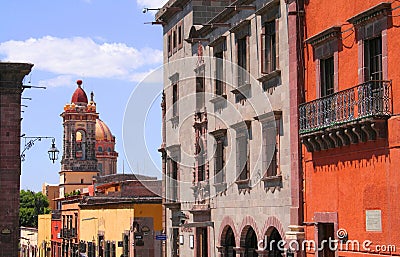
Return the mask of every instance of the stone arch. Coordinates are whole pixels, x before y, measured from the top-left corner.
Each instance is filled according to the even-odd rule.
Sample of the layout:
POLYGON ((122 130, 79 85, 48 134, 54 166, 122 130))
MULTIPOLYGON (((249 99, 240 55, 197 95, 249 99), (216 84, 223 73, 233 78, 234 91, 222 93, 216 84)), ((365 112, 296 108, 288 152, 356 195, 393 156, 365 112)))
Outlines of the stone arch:
POLYGON ((86 160, 87 156, 87 144, 88 138, 87 131, 83 128, 79 128, 75 130, 74 141, 75 154, 76 158, 80 158, 82 160, 86 160))
POLYGON ((243 219, 239 232, 240 230, 240 235, 239 239, 237 236, 237 240, 236 245, 240 246, 245 244, 246 237, 249 230, 251 228, 253 229, 258 239, 259 237, 259 231, 256 222, 253 217, 249 216, 247 216, 243 219))
POLYGON ((270 235, 270 232, 271 234, 273 228, 274 228, 278 231, 280 235, 283 240, 286 240, 285 233, 282 224, 278 218, 274 216, 269 216, 271 217, 268 217, 264 224, 263 228, 260 235, 259 235, 262 239, 264 236, 265 235, 270 235))
MULTIPOLYGON (((224 242, 223 240, 226 238, 226 234, 229 228, 229 226, 232 230, 235 237, 236 239, 237 237, 237 233, 235 225, 233 220, 230 216, 226 216, 222 221, 220 226, 219 239, 219 245, 222 246, 224 242)), ((237 246, 237 241, 236 244, 237 246)))

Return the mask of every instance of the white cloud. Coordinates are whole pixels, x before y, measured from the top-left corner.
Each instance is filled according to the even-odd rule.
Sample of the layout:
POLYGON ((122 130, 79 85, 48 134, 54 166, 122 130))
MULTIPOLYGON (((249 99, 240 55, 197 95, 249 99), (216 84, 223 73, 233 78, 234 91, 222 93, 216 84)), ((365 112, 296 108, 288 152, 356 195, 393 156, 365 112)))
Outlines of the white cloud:
MULTIPOLYGON (((66 75, 81 76, 97 78, 116 78, 128 80, 132 80, 132 76, 162 64, 162 51, 157 49, 145 48, 139 50, 128 46, 122 43, 97 43, 90 38, 79 37, 67 38, 61 38, 46 36, 38 39, 33 38, 23 41, 9 41, 0 43, 0 55, 5 56, 2 61, 8 61, 29 62, 35 64, 34 68, 40 70, 62 75, 66 75)), ((68 78, 61 76, 54 79, 58 81, 68 78)))
POLYGON ((137 0, 137 2, 138 6, 150 8, 160 8, 164 6, 168 1, 169 0, 137 0))
POLYGON ((163 77, 162 68, 157 68, 159 69, 152 69, 146 72, 142 72, 134 74, 132 74, 132 76, 130 78, 132 82, 149 83, 162 83, 163 81, 163 77))
POLYGON ((50 79, 44 80, 39 81, 39 86, 50 87, 70 86, 74 85, 74 77, 70 75, 61 75, 50 79))

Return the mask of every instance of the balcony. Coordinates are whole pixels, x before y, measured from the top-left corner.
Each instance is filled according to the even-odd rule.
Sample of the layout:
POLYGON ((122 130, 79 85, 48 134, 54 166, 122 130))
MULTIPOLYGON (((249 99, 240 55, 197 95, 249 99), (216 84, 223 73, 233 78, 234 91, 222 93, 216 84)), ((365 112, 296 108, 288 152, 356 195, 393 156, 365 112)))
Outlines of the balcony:
POLYGON ((365 142, 379 138, 385 138, 387 127, 386 122, 392 113, 392 89, 391 81, 369 81, 346 90, 299 105, 299 132, 301 140, 309 152, 314 152, 361 142, 365 142))
POLYGON ((77 237, 76 229, 74 228, 70 229, 66 228, 63 228, 61 231, 61 238, 68 239, 74 238, 77 237))

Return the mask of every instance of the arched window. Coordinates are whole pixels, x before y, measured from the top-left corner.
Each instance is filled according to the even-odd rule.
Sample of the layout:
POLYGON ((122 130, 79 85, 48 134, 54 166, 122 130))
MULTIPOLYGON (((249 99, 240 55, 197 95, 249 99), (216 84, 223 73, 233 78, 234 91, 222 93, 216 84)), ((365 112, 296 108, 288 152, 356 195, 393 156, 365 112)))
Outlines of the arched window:
POLYGON ((98 152, 103 152, 103 150, 101 146, 98 147, 98 152))
POLYGON ((111 148, 110 147, 106 150, 109 152, 111 152, 111 148))
POLYGON ((86 132, 83 130, 77 130, 75 136, 75 148, 76 154, 75 152, 76 158, 80 158, 82 160, 86 160, 87 155, 86 142, 86 132))

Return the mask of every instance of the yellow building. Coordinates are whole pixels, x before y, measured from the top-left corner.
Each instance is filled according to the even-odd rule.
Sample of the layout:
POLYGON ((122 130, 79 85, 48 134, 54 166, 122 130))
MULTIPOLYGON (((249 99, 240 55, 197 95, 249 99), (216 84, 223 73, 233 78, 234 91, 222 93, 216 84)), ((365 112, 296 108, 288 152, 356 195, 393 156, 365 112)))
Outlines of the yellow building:
POLYGON ((85 197, 84 202, 80 204, 80 215, 79 228, 80 242, 85 245, 87 256, 114 256, 118 257, 123 256, 129 257, 138 256, 152 256, 161 257, 161 241, 155 240, 155 236, 162 233, 162 210, 161 197, 156 196, 135 198, 129 197, 110 197, 106 196, 102 197, 97 196, 95 197, 85 197), (91 251, 95 255, 90 255, 91 251))
POLYGON ((45 214, 43 215, 39 215, 38 218, 38 240, 37 238, 38 244, 38 256, 41 257, 50 257, 51 251, 50 253, 51 239, 51 218, 52 218, 51 214, 45 214))

